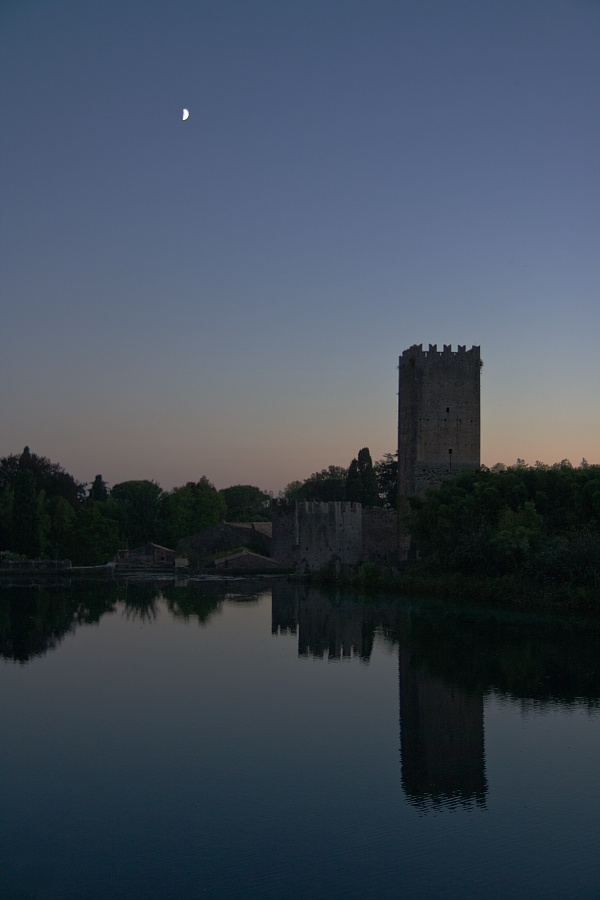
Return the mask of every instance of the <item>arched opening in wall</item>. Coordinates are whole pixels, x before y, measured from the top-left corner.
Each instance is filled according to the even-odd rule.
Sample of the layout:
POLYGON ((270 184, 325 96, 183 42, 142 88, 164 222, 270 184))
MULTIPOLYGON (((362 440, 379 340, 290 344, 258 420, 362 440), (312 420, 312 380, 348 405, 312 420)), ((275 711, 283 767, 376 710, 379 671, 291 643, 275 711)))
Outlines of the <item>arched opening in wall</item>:
POLYGON ((452 465, 452 448, 450 448, 448 449, 449 459, 449 466, 451 469, 452 465))

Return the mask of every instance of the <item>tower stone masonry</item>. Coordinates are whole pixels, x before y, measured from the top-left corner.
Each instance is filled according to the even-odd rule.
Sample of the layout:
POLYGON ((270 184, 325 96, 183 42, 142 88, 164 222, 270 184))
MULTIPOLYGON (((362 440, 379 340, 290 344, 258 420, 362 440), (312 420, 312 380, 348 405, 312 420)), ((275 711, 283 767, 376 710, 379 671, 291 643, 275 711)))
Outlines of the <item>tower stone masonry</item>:
POLYGON ((465 467, 476 468, 480 467, 480 377, 481 369, 480 346, 474 346, 469 350, 459 345, 456 353, 446 344, 441 352, 431 343, 427 352, 422 345, 414 345, 404 351, 399 360, 398 453, 398 491, 400 500, 413 495, 422 496, 428 487, 438 487, 443 479, 453 475, 465 467))

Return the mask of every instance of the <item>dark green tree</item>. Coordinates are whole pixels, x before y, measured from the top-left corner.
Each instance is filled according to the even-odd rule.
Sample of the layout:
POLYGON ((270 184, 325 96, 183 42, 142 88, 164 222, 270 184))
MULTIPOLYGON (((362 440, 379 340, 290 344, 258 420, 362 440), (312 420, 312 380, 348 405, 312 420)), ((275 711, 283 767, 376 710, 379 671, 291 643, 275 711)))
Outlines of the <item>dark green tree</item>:
POLYGON ((303 482, 291 482, 284 491, 284 496, 288 499, 294 500, 327 502, 332 501, 341 501, 345 499, 347 469, 332 465, 327 468, 313 474, 303 482))
POLYGON ((44 493, 37 491, 35 478, 31 469, 24 467, 18 473, 15 481, 12 523, 12 545, 10 549, 28 558, 37 559, 43 555, 45 549, 46 527, 44 511, 44 493))
POLYGON ((527 466, 521 459, 512 467, 464 471, 442 483, 438 489, 428 491, 424 498, 411 498, 412 511, 406 522, 422 558, 442 571, 499 576, 527 572, 544 581, 544 572, 563 572, 564 580, 579 584, 584 571, 589 586, 600 583, 600 571, 595 567, 600 545, 600 466, 574 468, 564 461, 555 466, 527 466))
POLYGON ((50 525, 48 540, 48 552, 51 559, 70 558, 70 549, 72 531, 78 514, 64 497, 57 497, 48 502, 50 525))
POLYGON ((303 500, 302 492, 304 483, 299 480, 295 480, 287 484, 280 496, 288 500, 303 500))
POLYGON ((163 509, 162 500, 162 489, 156 482, 147 480, 132 480, 115 485, 112 489, 106 511, 107 515, 116 518, 120 526, 122 537, 129 547, 139 546, 149 541, 157 542, 164 527, 162 516, 163 509))
POLYGON ((0 459, 0 548, 35 557, 56 551, 56 535, 62 527, 61 520, 54 524, 53 517, 55 513, 61 518, 66 502, 74 512, 79 506, 83 486, 57 464, 33 453, 26 447, 20 456, 14 454, 0 459))
POLYGON ((270 521, 270 512, 271 496, 257 487, 250 485, 244 485, 238 484, 219 491, 220 496, 224 499, 226 506, 226 520, 232 522, 270 521))
POLYGON ((30 451, 29 447, 25 447, 23 453, 19 456, 15 454, 0 459, 0 490, 7 486, 14 486, 19 473, 22 469, 28 469, 33 475, 37 492, 44 491, 45 497, 49 500, 57 496, 62 496, 76 509, 84 492, 84 485, 78 482, 59 465, 30 451))
POLYGON ((226 513, 226 504, 224 499, 207 478, 203 476, 198 482, 189 482, 184 486, 179 487, 168 493, 165 498, 165 520, 164 531, 165 539, 172 547, 180 540, 198 533, 223 521, 226 513))
POLYGON ((120 544, 118 523, 102 514, 99 505, 84 505, 78 512, 65 541, 65 556, 73 561, 73 565, 86 566, 104 565, 115 556, 120 544))
POLYGON ((12 546, 13 507, 14 505, 14 491, 12 486, 7 486, 0 489, 0 550, 8 551, 12 546))

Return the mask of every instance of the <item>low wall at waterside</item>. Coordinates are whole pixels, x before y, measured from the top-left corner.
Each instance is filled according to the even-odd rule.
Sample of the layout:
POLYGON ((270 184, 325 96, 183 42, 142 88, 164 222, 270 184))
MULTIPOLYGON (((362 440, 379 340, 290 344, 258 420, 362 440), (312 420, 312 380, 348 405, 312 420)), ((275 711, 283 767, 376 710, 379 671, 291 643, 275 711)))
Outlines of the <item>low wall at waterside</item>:
POLYGON ((71 560, 22 560, 0 559, 0 570, 12 572, 55 572, 59 570, 71 569, 72 565, 71 560))

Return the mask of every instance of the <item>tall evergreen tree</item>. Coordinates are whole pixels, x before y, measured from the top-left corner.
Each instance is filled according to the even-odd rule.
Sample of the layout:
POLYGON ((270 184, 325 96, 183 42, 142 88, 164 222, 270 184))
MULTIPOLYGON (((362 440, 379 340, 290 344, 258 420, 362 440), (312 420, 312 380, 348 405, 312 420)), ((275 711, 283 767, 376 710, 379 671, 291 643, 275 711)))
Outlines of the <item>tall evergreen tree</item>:
POLYGON ((101 474, 95 476, 94 482, 91 484, 87 499, 88 501, 97 502, 103 502, 108 499, 109 495, 107 484, 102 478, 101 474))
POLYGON ((365 447, 360 450, 357 458, 353 459, 348 470, 346 481, 346 500, 360 503, 368 508, 378 504, 378 485, 369 449, 365 447))

